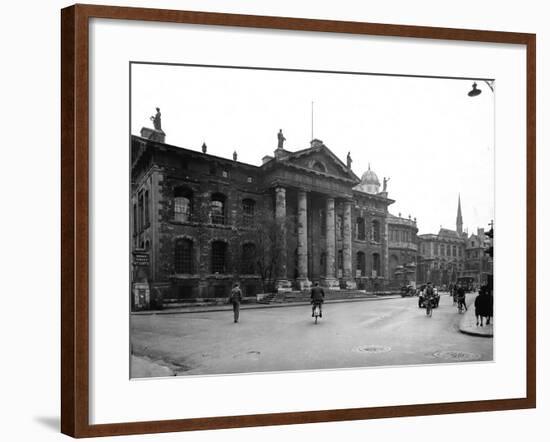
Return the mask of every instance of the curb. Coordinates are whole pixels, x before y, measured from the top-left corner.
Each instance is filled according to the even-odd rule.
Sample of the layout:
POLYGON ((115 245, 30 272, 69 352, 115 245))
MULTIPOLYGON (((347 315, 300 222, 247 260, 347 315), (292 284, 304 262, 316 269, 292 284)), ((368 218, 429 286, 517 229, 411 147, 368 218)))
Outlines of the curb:
MULTIPOLYGON (((198 307, 192 310, 179 310, 175 309, 171 310, 140 311, 136 312, 130 312, 131 315, 139 316, 156 315, 164 315, 187 314, 194 313, 217 312, 223 312, 232 311, 232 307, 228 305, 224 306, 205 308, 198 307)), ((241 304, 240 310, 246 310, 293 307, 309 306, 311 302, 297 302, 293 303, 263 304, 241 304)), ((350 302, 355 302, 378 301, 389 299, 397 299, 402 297, 399 295, 387 295, 389 296, 384 296, 369 298, 346 299, 336 300, 329 300, 325 301, 325 304, 332 304, 350 302)))
POLYGON ((469 331, 464 329, 459 329, 460 332, 464 334, 478 337, 489 338, 493 338, 493 334, 488 334, 478 333, 473 331, 469 331))

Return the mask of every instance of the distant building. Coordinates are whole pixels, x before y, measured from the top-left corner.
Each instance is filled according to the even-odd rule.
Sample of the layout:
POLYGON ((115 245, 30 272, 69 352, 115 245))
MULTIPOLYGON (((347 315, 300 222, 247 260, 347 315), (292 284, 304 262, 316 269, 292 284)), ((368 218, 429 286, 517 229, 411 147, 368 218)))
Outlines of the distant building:
POLYGON ((487 254, 485 252, 492 242, 485 234, 484 229, 478 227, 477 234, 472 234, 467 238, 465 250, 465 260, 463 270, 460 276, 473 277, 476 284, 487 284, 489 276, 493 274, 493 259, 487 254))
POLYGON ((492 260, 484 252, 488 246, 486 242, 483 229, 479 227, 477 235, 469 235, 463 231, 463 223, 461 209, 461 202, 459 196, 456 223, 456 230, 441 228, 438 234, 425 234, 419 235, 418 282, 423 283, 430 281, 437 285, 446 285, 457 282, 458 277, 472 277, 475 285, 487 284, 487 275, 492 273, 492 260))

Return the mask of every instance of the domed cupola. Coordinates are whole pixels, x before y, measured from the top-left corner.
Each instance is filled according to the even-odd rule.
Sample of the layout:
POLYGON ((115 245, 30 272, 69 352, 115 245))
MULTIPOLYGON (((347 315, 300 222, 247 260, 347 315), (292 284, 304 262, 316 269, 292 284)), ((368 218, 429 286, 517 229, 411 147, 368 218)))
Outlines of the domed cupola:
POLYGON ((360 184, 356 186, 356 189, 360 191, 372 194, 378 194, 380 190, 380 182, 376 173, 372 171, 369 163, 369 168, 362 176, 360 184))

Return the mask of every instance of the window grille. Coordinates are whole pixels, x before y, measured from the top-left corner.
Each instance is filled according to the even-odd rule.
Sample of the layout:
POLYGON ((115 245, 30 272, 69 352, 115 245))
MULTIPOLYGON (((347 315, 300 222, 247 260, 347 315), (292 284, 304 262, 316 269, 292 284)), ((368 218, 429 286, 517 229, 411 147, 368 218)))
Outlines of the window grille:
POLYGON ((254 225, 255 205, 255 201, 250 199, 246 199, 242 201, 243 221, 245 227, 251 227, 254 225))
POLYGON ((175 246, 175 264, 174 262, 175 273, 193 273, 193 242, 188 239, 177 239, 175 246))
POLYGON ((212 243, 211 258, 211 269, 212 273, 226 273, 226 243, 221 241, 216 241, 212 243))

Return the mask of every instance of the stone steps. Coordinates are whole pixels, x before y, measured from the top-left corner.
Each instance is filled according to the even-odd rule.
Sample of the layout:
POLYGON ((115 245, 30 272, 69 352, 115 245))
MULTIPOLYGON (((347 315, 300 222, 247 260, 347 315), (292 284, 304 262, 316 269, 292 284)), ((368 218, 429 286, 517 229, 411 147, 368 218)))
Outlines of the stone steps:
MULTIPOLYGON (((301 302, 310 302, 310 290, 305 291, 294 291, 266 295, 259 303, 267 304, 301 302)), ((341 300, 350 299, 373 298, 382 295, 388 295, 392 293, 380 293, 374 294, 359 290, 325 290, 325 300, 341 300)))

